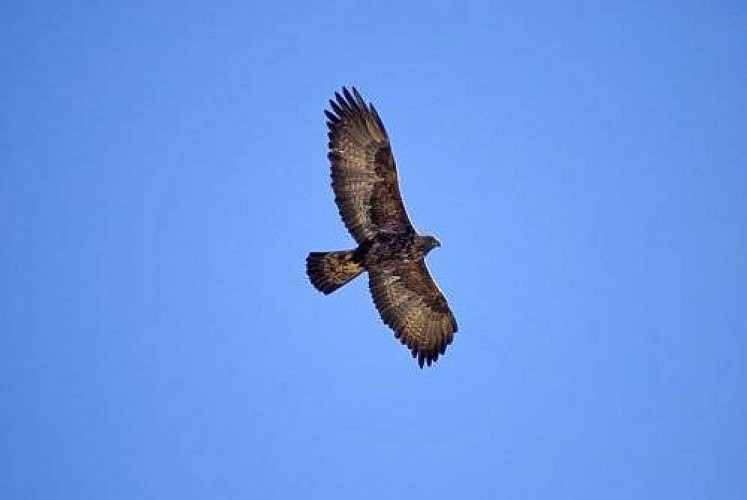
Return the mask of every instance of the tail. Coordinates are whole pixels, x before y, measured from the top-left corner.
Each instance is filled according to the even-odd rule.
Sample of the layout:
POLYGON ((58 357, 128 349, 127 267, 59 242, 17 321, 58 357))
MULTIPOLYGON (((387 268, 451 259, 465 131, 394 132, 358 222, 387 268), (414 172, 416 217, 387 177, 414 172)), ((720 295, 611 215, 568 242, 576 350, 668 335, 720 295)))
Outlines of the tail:
POLYGON ((355 260, 353 251, 335 251, 331 252, 311 252, 306 259, 306 266, 307 274, 314 287, 325 294, 329 294, 341 287, 363 272, 364 268, 363 265, 355 260))

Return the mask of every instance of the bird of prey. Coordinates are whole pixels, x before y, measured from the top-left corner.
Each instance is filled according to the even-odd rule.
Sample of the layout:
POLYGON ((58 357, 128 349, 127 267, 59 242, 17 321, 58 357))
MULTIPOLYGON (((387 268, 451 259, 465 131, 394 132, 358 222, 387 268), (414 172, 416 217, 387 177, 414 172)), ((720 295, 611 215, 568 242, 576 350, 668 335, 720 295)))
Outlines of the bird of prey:
POLYGON ((332 186, 339 211, 345 225, 357 243, 357 248, 349 250, 309 253, 306 262, 307 275, 314 287, 325 294, 330 294, 365 271, 368 275, 370 292, 383 321, 394 330, 396 336, 409 350, 422 369, 424 363, 429 366, 443 354, 457 331, 457 323, 442 292, 432 278, 424 261, 426 254, 440 244, 436 237, 418 234, 407 215, 400 191, 397 170, 388 135, 380 117, 373 105, 367 104, 355 88, 350 91, 344 87, 329 102, 330 110, 324 110, 327 119, 332 186))

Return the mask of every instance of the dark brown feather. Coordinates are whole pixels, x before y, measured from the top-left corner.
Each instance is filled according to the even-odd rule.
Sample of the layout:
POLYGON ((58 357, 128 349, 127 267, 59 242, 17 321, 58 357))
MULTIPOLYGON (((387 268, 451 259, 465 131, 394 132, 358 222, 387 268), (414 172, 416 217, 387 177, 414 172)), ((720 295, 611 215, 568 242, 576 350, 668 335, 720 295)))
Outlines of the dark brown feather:
POLYGON ((336 101, 330 101, 331 111, 326 111, 329 131, 329 157, 331 164, 332 185, 339 211, 346 226, 358 243, 362 243, 381 231, 404 232, 414 231, 405 209, 400 192, 396 165, 386 131, 378 115, 372 106, 368 106, 354 87, 352 95, 345 87, 341 93, 335 93, 336 101))
POLYGON ((356 277, 364 271, 362 263, 356 260, 354 251, 333 251, 331 252, 312 252, 307 256, 306 265, 307 274, 313 286, 326 295, 333 292, 356 277))
POLYGON ((404 263, 392 262, 369 269, 369 286, 376 306, 384 322, 394 330, 397 338, 410 349, 413 357, 417 357, 420 366, 433 364, 453 340, 454 334, 458 329, 455 319, 442 293, 433 280, 423 260, 404 263))

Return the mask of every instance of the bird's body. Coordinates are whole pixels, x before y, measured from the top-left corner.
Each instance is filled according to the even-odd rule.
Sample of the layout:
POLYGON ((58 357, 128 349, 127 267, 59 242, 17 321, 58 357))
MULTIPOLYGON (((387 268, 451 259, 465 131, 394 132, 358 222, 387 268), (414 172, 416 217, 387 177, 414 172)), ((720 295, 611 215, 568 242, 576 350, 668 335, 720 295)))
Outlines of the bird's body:
POLYGON ((429 251, 440 245, 436 238, 418 234, 407 216, 399 189, 396 166, 387 134, 375 108, 365 103, 354 87, 352 94, 344 87, 342 94, 336 93, 336 100, 330 101, 331 111, 327 111, 332 184, 336 202, 343 220, 358 244, 357 248, 343 251, 311 252, 307 258, 307 273, 313 285, 325 294, 330 294, 366 270, 369 275, 369 286, 376 306, 384 322, 395 331, 395 336, 408 347, 421 366, 433 363, 452 341, 457 329, 457 324, 444 296, 431 277, 423 259, 429 251))
POLYGON ((382 232, 370 240, 365 241, 356 249, 356 254, 361 260, 367 269, 379 265, 384 265, 389 262, 406 263, 415 262, 424 258, 429 251, 439 245, 436 239, 431 236, 421 236, 414 232, 396 233, 382 232))

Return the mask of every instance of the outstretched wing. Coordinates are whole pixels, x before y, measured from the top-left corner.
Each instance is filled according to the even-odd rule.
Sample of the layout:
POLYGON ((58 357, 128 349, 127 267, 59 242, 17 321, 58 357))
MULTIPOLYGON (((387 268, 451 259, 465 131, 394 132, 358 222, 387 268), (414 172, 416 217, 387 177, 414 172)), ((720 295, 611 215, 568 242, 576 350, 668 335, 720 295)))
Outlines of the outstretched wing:
POLYGON ((329 152, 328 157, 331 163, 332 186, 341 216, 347 228, 359 244, 382 231, 403 232, 414 231, 406 212, 400 193, 396 167, 388 137, 383 124, 373 105, 367 105, 356 89, 352 87, 352 94, 343 86, 342 94, 335 92, 336 100, 330 100, 331 111, 325 110, 328 121, 329 152))
POLYGON ((432 278, 423 260, 415 262, 394 262, 369 268, 369 286, 376 306, 384 322, 394 330, 397 338, 410 349, 413 357, 417 357, 420 368, 425 363, 430 365, 438 359, 439 355, 444 353, 457 331, 457 324, 444 296, 432 278))

